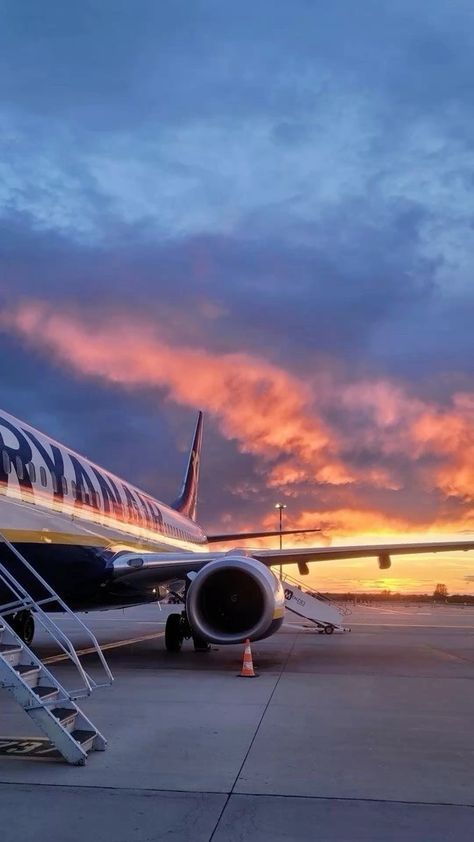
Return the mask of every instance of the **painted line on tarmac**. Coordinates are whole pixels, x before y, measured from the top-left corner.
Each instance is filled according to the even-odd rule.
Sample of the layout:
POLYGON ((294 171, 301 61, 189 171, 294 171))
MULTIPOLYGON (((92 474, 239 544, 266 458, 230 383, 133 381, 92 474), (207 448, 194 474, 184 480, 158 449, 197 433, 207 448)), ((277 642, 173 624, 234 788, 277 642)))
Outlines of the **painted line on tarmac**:
MULTIPOLYGON (((382 606, 361 605, 362 609, 369 610, 384 614, 407 614, 412 613, 409 609, 395 608, 389 608, 382 606)), ((355 607, 359 607, 359 604, 355 607)))
MULTIPOLYGON (((107 618, 100 618, 104 624, 114 626, 117 624, 127 623, 137 625, 164 625, 167 618, 157 620, 143 621, 127 619, 121 619, 115 618, 111 619, 107 618)), ((61 628, 66 631, 78 627, 72 622, 68 623, 62 623, 61 628)), ((94 626, 100 621, 97 617, 94 621, 94 626)))
MULTIPOLYGON (((102 651, 118 648, 147 640, 156 639, 164 636, 165 632, 158 632, 142 636, 108 643, 107 643, 100 646, 102 651)), ((64 654, 63 655, 51 656, 43 660, 43 664, 51 664, 70 659, 68 655, 64 654)), ((77 650, 76 654, 80 656, 95 653, 96 651, 94 647, 90 647, 81 650, 77 650)))
POLYGON ((428 644, 425 644, 423 648, 426 648, 440 655, 449 660, 452 660, 466 662, 472 664, 474 663, 473 659, 468 658, 464 656, 456 655, 443 649, 438 648, 428 644))
POLYGON ((421 623, 407 624, 409 623, 384 623, 375 621, 371 623, 363 623, 355 621, 351 621, 351 626, 365 627, 370 628, 384 627, 393 628, 405 628, 428 629, 449 629, 452 631, 467 631, 474 630, 474 626, 470 625, 437 625, 421 623))

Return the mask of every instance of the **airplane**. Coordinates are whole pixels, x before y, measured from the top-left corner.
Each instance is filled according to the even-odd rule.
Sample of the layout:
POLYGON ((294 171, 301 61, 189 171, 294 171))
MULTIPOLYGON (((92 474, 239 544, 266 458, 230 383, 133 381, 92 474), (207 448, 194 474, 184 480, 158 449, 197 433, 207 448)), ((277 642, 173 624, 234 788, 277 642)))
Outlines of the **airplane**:
MULTIPOLYGON (((9 600, 1 567, 13 564, 8 544, 23 556, 73 611, 117 609, 156 601, 168 584, 185 581, 184 610, 168 616, 165 629, 165 649, 178 653, 185 639, 192 639, 196 650, 206 651, 213 644, 232 644, 263 639, 280 629, 284 616, 284 592, 280 580, 270 567, 297 563, 300 574, 308 574, 310 562, 376 557, 382 570, 390 567, 392 555, 467 550, 474 549, 473 540, 353 546, 321 546, 293 549, 213 550, 213 544, 280 534, 280 531, 208 534, 196 521, 204 414, 199 411, 181 492, 169 506, 5 412, 0 412, 0 613, 9 600)), ((34 617, 30 610, 20 610, 5 618, 28 646, 34 639, 34 617)), ((29 590, 34 599, 38 585, 30 581, 29 590)), ((284 530, 281 534, 318 531, 314 530, 284 530)))

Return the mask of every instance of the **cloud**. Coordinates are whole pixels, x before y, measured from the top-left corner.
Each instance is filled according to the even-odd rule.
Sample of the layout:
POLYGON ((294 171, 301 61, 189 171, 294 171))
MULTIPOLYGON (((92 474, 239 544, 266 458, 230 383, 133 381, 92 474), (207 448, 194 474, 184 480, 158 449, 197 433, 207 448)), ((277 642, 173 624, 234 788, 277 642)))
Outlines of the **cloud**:
MULTIPOLYGON (((378 379, 346 382, 330 369, 305 381, 258 356, 240 352, 216 354, 202 348, 178 344, 169 340, 169 327, 160 334, 159 327, 118 312, 99 323, 65 309, 61 310, 31 299, 5 309, 0 320, 3 329, 17 333, 30 346, 46 352, 82 377, 98 378, 123 387, 157 389, 182 406, 204 408, 216 419, 225 438, 238 440, 241 450, 262 458, 270 487, 279 487, 297 496, 305 484, 373 486, 395 492, 403 487, 400 471, 392 470, 390 459, 403 460, 417 471, 419 485, 434 484, 446 497, 457 496, 467 500, 474 499, 473 469, 474 441, 474 397, 469 394, 453 394, 450 408, 442 408, 414 396, 400 384, 378 379), (367 455, 358 466, 352 452, 366 449, 367 455)), ((348 508, 343 509, 347 529, 356 530, 348 508)), ((403 522, 387 515, 393 529, 400 530, 403 522)))
POLYGON ((4 312, 0 322, 4 328, 16 331, 31 345, 45 349, 83 376, 97 377, 128 387, 153 387, 165 390, 175 402, 194 408, 202 406, 218 419, 224 435, 239 441, 243 450, 273 460, 285 453, 305 468, 306 473, 316 481, 337 484, 351 482, 352 478, 335 454, 337 443, 330 431, 309 408, 311 393, 305 384, 272 364, 244 353, 213 355, 204 350, 168 344, 157 337, 155 330, 145 323, 135 323, 129 318, 118 316, 99 328, 95 325, 90 326, 67 313, 62 313, 36 302, 28 302, 4 312))

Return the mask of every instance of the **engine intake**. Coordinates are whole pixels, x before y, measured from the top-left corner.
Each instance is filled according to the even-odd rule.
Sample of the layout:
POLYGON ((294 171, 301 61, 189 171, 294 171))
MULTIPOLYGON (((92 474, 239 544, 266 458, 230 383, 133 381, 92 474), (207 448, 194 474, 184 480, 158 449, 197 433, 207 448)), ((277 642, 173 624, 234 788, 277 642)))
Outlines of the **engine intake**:
POLYGON ((192 581, 187 592, 186 609, 189 622, 194 632, 204 639, 214 643, 227 644, 243 642, 247 638, 254 640, 261 639, 274 633, 280 626, 283 621, 284 609, 284 594, 280 583, 268 567, 252 557, 234 555, 222 560, 212 561, 199 571, 192 581))

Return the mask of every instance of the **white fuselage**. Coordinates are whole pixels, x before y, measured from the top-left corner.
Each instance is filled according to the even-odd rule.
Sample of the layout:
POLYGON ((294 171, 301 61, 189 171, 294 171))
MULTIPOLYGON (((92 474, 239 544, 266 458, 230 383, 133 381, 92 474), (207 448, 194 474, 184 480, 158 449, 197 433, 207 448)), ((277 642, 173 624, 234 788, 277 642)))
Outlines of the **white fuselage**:
POLYGON ((75 544, 116 549, 138 549, 147 551, 207 550, 205 534, 197 524, 166 505, 12 416, 0 412, 0 533, 15 543, 75 544))

